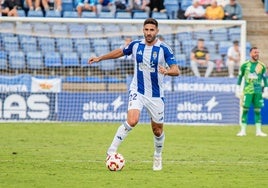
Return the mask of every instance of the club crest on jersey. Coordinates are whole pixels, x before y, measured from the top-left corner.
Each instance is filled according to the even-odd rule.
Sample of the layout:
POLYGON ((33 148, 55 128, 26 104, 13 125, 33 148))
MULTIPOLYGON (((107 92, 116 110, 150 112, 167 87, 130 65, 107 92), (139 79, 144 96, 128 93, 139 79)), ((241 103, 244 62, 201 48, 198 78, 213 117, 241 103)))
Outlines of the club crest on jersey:
POLYGON ((153 59, 156 59, 157 57, 157 52, 155 50, 153 53, 153 59))

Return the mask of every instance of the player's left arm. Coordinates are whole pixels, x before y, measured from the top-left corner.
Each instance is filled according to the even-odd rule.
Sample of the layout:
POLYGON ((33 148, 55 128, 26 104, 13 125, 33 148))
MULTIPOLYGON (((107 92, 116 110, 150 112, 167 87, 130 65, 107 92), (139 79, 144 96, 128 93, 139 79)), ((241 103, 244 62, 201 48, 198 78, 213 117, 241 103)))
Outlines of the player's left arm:
POLYGON ((267 74, 266 67, 263 63, 263 73, 262 71, 263 75, 262 73, 263 77, 262 76, 263 80, 264 88, 263 91, 263 95, 262 93, 263 98, 267 98, 268 100, 268 83, 267 74))
POLYGON ((159 65, 159 72, 162 74, 170 76, 177 76, 181 73, 180 72, 179 68, 177 64, 172 64, 169 68, 165 68, 164 66, 159 65))

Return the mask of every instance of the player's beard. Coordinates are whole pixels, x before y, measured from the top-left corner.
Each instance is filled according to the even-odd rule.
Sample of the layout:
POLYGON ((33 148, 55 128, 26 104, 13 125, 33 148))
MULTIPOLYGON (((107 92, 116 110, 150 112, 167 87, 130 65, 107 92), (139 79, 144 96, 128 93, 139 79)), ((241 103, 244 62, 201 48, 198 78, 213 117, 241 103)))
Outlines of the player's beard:
POLYGON ((255 61, 257 61, 259 59, 259 55, 256 55, 251 58, 255 61))
POLYGON ((156 37, 157 36, 148 35, 144 37, 146 38, 145 39, 148 44, 151 44, 155 41, 156 37))

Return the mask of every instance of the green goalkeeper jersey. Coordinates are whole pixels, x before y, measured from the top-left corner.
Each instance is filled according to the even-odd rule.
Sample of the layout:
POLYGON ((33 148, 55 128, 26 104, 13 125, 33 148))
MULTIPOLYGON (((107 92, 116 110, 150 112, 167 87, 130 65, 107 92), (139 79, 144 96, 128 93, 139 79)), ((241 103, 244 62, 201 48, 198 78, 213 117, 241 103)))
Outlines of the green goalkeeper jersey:
POLYGON ((253 62, 249 60, 243 64, 241 65, 238 77, 238 81, 237 84, 240 85, 244 76, 244 86, 243 90, 244 94, 251 94, 258 93, 262 93, 262 88, 263 86, 266 87, 268 86, 267 82, 266 73, 266 68, 265 64, 259 61, 253 62))

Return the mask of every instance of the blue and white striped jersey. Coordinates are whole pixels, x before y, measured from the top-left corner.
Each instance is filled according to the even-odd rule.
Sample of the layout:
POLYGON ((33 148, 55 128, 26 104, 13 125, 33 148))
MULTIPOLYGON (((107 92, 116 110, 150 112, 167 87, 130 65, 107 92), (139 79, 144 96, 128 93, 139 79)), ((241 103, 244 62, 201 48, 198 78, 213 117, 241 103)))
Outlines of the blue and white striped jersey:
POLYGON ((164 97, 163 85, 163 81, 164 75, 158 72, 158 65, 166 66, 166 64, 169 66, 173 64, 177 64, 172 50, 167 44, 163 42, 158 39, 156 43, 152 46, 147 46, 145 43, 145 39, 140 40, 134 40, 127 46, 123 49, 123 53, 126 55, 132 54, 134 58, 135 62, 134 72, 134 76, 130 86, 130 90, 137 91, 142 94, 149 97, 164 97))

